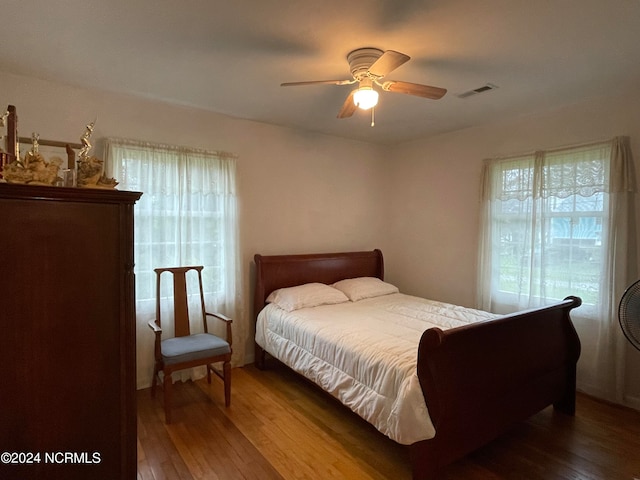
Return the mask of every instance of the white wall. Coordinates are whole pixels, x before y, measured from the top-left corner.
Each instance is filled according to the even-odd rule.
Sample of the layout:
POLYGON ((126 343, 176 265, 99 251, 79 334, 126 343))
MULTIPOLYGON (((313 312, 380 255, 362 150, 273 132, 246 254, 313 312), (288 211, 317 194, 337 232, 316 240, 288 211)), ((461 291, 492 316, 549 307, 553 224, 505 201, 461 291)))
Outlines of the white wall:
MULTIPOLYGON (((321 252, 383 248, 387 278, 406 292, 468 306, 475 306, 480 169, 483 158, 608 138, 617 135, 630 135, 636 158, 640 159, 640 94, 591 101, 550 112, 456 132, 388 148, 247 121, 192 108, 172 106, 159 102, 76 88, 0 72, 0 105, 13 104, 18 108, 20 136, 29 136, 35 130, 42 138, 78 142, 86 124, 98 117, 92 139, 114 136, 233 152, 238 155, 241 223, 240 227, 245 299, 244 323, 251 329, 253 281, 251 264, 254 254, 321 252)), ((630 349, 628 364, 629 392, 640 403, 640 354, 630 349)), ((247 361, 252 360, 252 335, 247 340, 247 361)), ((142 329, 138 338, 149 333, 142 329)))
MULTIPOLYGON (((0 72, 0 105, 12 104, 17 107, 19 135, 29 137, 37 131, 42 139, 79 143, 86 124, 98 118, 91 140, 97 149, 92 153, 99 155, 99 138, 110 136, 232 152, 238 155, 238 174, 241 224, 240 231, 244 280, 244 321, 249 331, 253 328, 251 307, 253 290, 252 263, 254 253, 270 254, 339 251, 378 248, 383 222, 377 207, 383 180, 379 149, 369 144, 320 135, 316 135, 239 119, 191 108, 177 106, 120 95, 81 89, 0 72)), ((253 342, 251 331, 246 342, 248 360, 252 362, 253 342)), ((147 328, 140 328, 138 341, 152 341, 147 328)))
MULTIPOLYGON (((391 194, 388 207, 389 229, 401 242, 388 241, 384 243, 387 278, 397 283, 402 290, 418 295, 472 307, 476 306, 477 253, 479 220, 479 192, 482 160, 486 158, 611 138, 618 135, 630 135, 635 157, 640 170, 640 95, 635 93, 597 99, 533 116, 524 116, 516 119, 450 133, 396 147, 392 161, 385 165, 391 194)), ((640 409, 640 354, 629 346, 626 381, 629 403, 640 409)))

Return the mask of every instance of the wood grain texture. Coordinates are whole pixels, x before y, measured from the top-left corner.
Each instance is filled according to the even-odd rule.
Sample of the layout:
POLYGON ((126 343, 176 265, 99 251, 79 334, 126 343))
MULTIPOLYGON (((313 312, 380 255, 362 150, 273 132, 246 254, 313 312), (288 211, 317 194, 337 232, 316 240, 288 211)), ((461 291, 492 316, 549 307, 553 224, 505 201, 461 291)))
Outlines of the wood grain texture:
POLYGON ((0 463, 0 479, 61 478, 68 480, 132 478, 136 471, 135 308, 133 266, 133 205, 141 193, 123 191, 24 185, 0 183, 0 236, 2 243, 0 266, 3 282, 0 292, 0 364, 5 366, 0 396, 0 452, 28 452, 41 458, 33 463, 0 463), (89 458, 99 454, 100 461, 47 461, 46 456, 58 452, 87 452, 89 458))
MULTIPOLYGON (((423 333, 417 352, 417 374, 432 422, 438 434, 433 438, 414 443, 411 447, 412 476, 416 480, 435 480, 444 467, 493 440, 516 423, 551 405, 561 412, 572 415, 575 411, 576 365, 580 350, 580 342, 570 318, 570 310, 581 305, 579 297, 567 297, 564 301, 543 307, 518 312, 487 321, 442 330, 437 328, 429 329, 423 333)), ((372 276, 384 279, 384 262, 381 250, 354 252, 254 256, 256 270, 254 300, 254 312, 262 311, 269 294, 277 289, 313 282, 330 284, 343 279, 372 276)), ((265 356, 261 348, 256 345, 255 358, 258 367, 262 368, 265 356)))
MULTIPOLYGON (((138 479, 308 479, 409 480, 411 476, 408 449, 391 441, 316 387, 277 363, 270 363, 267 371, 259 371, 253 365, 234 369, 233 401, 231 408, 225 408, 222 396, 222 382, 217 380, 208 385, 205 380, 175 384, 174 424, 164 425, 161 398, 151 399, 149 390, 138 391, 138 479)), ((442 474, 443 480, 529 479, 533 480, 566 479, 640 479, 640 412, 610 405, 579 394, 575 418, 555 412, 551 407, 518 424, 496 440, 447 467, 442 474)))

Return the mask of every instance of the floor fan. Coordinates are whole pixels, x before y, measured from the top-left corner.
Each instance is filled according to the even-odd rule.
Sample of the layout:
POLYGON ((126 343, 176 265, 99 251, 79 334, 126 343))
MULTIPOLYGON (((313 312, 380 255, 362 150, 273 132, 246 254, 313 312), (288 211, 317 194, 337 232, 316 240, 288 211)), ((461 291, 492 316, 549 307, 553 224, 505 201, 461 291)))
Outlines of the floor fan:
POLYGON ((636 349, 640 350, 640 279, 627 288, 620 301, 618 312, 619 321, 624 334, 629 341, 636 349))

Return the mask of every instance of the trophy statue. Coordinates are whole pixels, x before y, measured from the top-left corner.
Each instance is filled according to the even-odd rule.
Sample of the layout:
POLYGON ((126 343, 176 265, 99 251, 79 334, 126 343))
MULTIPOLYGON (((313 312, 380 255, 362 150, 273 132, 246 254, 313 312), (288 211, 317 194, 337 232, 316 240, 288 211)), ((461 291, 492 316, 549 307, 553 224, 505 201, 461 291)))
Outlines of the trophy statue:
POLYGON ((87 125, 84 133, 81 138, 82 147, 79 152, 77 163, 77 184, 79 187, 102 188, 114 188, 118 183, 112 178, 105 177, 103 173, 103 161, 94 156, 88 155, 92 147, 90 142, 90 138, 93 132, 95 124, 95 120, 87 125))

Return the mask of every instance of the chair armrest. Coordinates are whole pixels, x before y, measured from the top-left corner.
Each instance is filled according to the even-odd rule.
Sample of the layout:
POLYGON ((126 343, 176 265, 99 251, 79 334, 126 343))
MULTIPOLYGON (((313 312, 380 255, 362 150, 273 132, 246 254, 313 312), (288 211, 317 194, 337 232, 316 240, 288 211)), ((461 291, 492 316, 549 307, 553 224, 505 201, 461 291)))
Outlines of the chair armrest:
POLYGON ((234 321, 232 319, 220 313, 213 313, 205 312, 205 315, 210 316, 225 323, 226 325, 226 339, 230 346, 232 345, 232 336, 231 325, 234 321))
POLYGON ((233 321, 232 319, 220 313, 210 313, 206 312, 206 315, 214 317, 220 320, 228 323, 232 323, 233 321))
POLYGON ((154 348, 156 361, 157 360, 161 359, 161 344, 160 346, 161 340, 162 328, 157 324, 155 319, 148 321, 148 325, 155 334, 155 343, 154 348))
POLYGON ((159 334, 157 333, 162 333, 162 328, 159 326, 157 324, 155 320, 151 320, 148 322, 148 326, 152 329, 154 333, 159 334))

